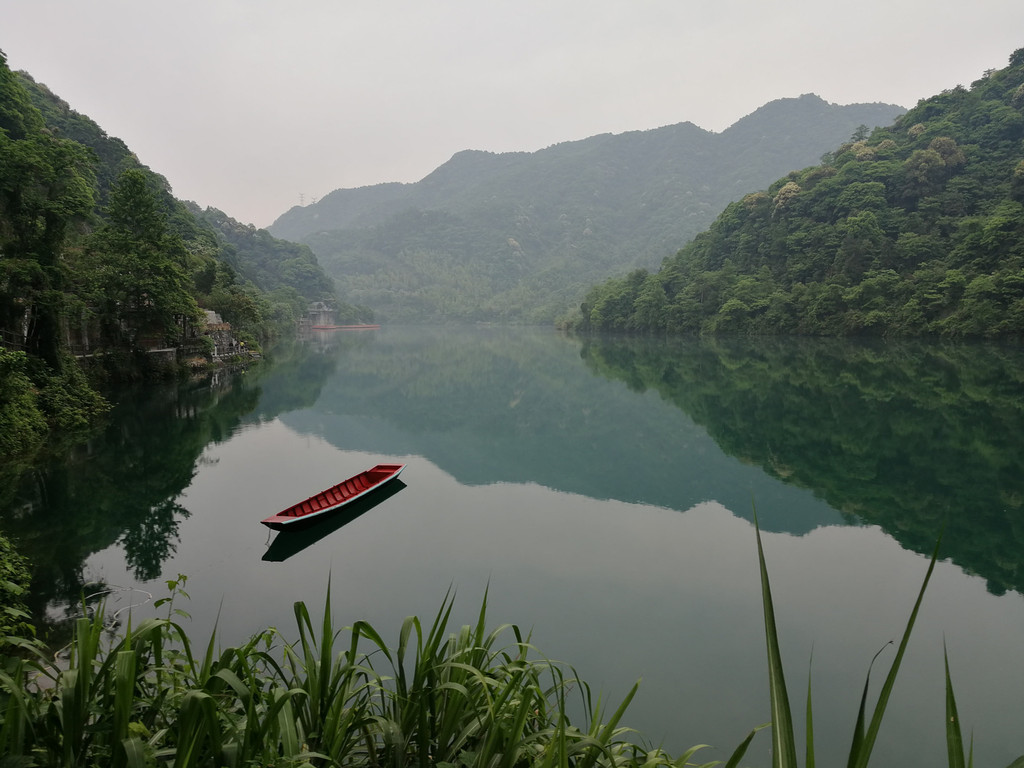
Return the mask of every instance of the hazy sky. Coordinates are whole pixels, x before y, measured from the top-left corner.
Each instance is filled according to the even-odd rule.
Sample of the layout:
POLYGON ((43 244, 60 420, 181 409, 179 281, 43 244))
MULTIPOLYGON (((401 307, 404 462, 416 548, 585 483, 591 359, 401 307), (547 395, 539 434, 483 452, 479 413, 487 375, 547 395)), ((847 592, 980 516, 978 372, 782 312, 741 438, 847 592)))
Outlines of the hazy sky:
POLYGON ((718 132, 770 100, 813 92, 834 103, 887 102, 907 106, 956 84, 968 86, 988 68, 1002 68, 1014 50, 1024 46, 1024 0, 857 0, 778 0, 315 0, 0 0, 0 45, 12 69, 23 69, 133 149, 144 163, 168 178, 176 196, 219 208, 243 221, 265 227, 288 208, 339 188, 420 179, 459 150, 531 151, 563 141, 689 121, 718 132))

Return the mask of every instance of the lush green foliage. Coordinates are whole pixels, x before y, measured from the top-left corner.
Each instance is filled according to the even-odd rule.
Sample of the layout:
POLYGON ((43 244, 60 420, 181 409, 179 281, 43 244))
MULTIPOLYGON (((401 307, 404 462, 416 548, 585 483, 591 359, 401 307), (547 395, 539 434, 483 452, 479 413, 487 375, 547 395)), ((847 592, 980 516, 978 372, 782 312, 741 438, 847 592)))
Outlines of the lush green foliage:
POLYGON ((157 197, 150 188, 147 176, 141 169, 129 169, 120 176, 111 191, 107 222, 96 229, 85 241, 83 253, 72 261, 75 273, 80 276, 78 298, 100 327, 99 341, 129 347, 142 338, 150 338, 165 347, 183 337, 187 328, 200 320, 200 310, 190 290, 186 249, 180 237, 168 230, 166 214, 160 209, 157 197))
POLYGON ((30 582, 30 577, 27 560, 18 552, 0 530, 0 657, 7 652, 6 646, 9 637, 19 638, 30 637, 35 631, 29 621, 30 616, 25 605, 25 598, 30 582))
POLYGON ((202 210, 190 204, 189 209, 198 217, 212 226, 224 243, 224 260, 237 269, 242 276, 269 291, 281 288, 293 288, 309 301, 326 301, 334 298, 334 284, 324 273, 314 256, 307 246, 275 238, 266 230, 243 224, 214 208, 202 210))
POLYGON ((22 453, 40 440, 47 430, 47 423, 38 403, 38 394, 27 373, 28 358, 24 352, 6 350, 0 346, 0 455, 14 455, 22 453))
POLYGON ((635 266, 654 266, 709 224, 722 207, 748 190, 813 161, 863 123, 886 125, 903 109, 888 105, 835 106, 811 95, 770 103, 718 135, 687 123, 641 132, 600 136, 560 144, 532 153, 461 152, 416 184, 390 184, 332 192, 317 203, 287 212, 270 228, 275 235, 306 241, 338 282, 340 292, 347 300, 371 306, 387 319, 501 320, 547 324, 578 302, 591 283, 635 266))
POLYGON ((222 261, 213 269, 209 265, 196 279, 206 306, 217 308, 224 318, 237 317, 236 307, 238 292, 225 277, 235 273, 252 285, 258 285, 267 293, 254 299, 260 303, 260 317, 281 329, 291 327, 305 312, 310 302, 323 301, 336 308, 336 318, 343 323, 372 322, 373 314, 370 310, 337 301, 333 280, 327 276, 309 247, 273 237, 267 230, 244 224, 213 208, 201 209, 193 203, 186 203, 188 208, 196 218, 212 228, 218 239, 222 261))
POLYGON ((711 227, 652 275, 641 269, 590 290, 575 324, 579 329, 682 333, 933 334, 952 336, 1020 335, 1024 330, 1024 68, 1018 51, 1008 68, 987 74, 968 89, 959 86, 920 103, 889 128, 876 130, 867 138, 855 137, 824 158, 822 164, 780 178, 767 191, 754 193, 728 206, 711 227))
POLYGON ((28 363, 16 363, 6 353, 0 369, 0 389, 18 393, 3 402, 1 418, 11 429, 0 438, 0 455, 28 451, 43 435, 38 416, 59 428, 81 427, 103 408, 69 353, 94 355, 91 368, 97 378, 134 378, 161 370, 144 351, 155 348, 190 347, 195 355, 205 348, 197 335, 202 307, 216 311, 252 349, 268 338, 291 332, 310 301, 334 301, 333 288, 308 249, 274 240, 265 231, 231 244, 209 223, 173 197, 166 180, 140 164, 128 148, 25 74, 12 72, 0 53, 0 346, 29 354, 28 363))
POLYGON ((121 140, 109 136, 93 121, 78 113, 25 73, 17 75, 50 129, 89 148, 95 159, 98 227, 85 241, 85 255, 74 263, 82 281, 80 304, 91 320, 109 330, 125 326, 125 316, 117 317, 110 308, 116 305, 134 321, 127 324, 133 335, 150 336, 162 326, 187 326, 196 304, 217 312, 244 337, 253 341, 287 333, 310 301, 334 302, 333 286, 308 249, 270 237, 266 231, 248 227, 213 209, 203 212, 199 206, 173 198, 167 180, 142 165, 121 140), (138 296, 147 296, 140 315, 138 296), (126 228, 125 215, 137 220, 126 228))
POLYGON ((148 619, 128 626, 108 645, 103 607, 79 621, 67 657, 54 668, 45 661, 8 661, 8 672, 0 675, 0 755, 21 765, 73 766, 82 765, 141 766, 167 763, 182 766, 306 765, 401 766, 427 765, 560 766, 669 765, 669 758, 658 750, 646 751, 628 741, 618 723, 636 688, 616 710, 607 713, 571 671, 534 655, 532 648, 516 627, 485 628, 486 598, 476 624, 448 631, 451 601, 446 599, 431 626, 424 628, 415 616, 405 620, 394 648, 364 621, 342 631, 332 623, 329 590, 322 620, 315 624, 303 602, 295 605, 298 639, 290 642, 277 629, 268 629, 238 647, 215 651, 215 637, 202 651, 173 619, 182 612, 172 600, 183 593, 184 576, 169 582, 168 619, 148 619), (587 723, 581 728, 570 723, 566 713, 569 697, 580 699, 587 723), (53 682, 43 688, 25 686, 29 674, 41 674, 53 682), (509 645, 498 644, 506 633, 512 635, 509 645))
POLYGON ((74 142, 57 138, 45 130, 38 113, 28 104, 20 85, 0 54, 0 99, 5 102, 4 123, 0 125, 0 330, 9 331, 21 326, 24 348, 56 369, 60 364, 60 323, 65 304, 64 287, 65 272, 62 267, 61 256, 72 229, 86 218, 93 206, 93 178, 87 150, 74 142))
POLYGON ((77 143, 52 136, 0 54, 0 214, 0 343, 15 350, 0 349, 0 391, 4 395, 0 409, 0 454, 9 455, 25 453, 44 437, 43 420, 63 428, 75 427, 105 408, 64 350, 63 331, 69 306, 68 273, 63 257, 72 238, 92 210, 94 178, 88 151, 77 143))

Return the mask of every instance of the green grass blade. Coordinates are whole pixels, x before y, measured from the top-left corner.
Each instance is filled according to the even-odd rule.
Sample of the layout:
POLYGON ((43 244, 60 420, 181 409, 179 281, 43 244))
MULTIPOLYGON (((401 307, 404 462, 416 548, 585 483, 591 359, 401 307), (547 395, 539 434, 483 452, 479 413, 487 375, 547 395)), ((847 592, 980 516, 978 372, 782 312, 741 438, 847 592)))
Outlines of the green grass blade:
POLYGON ((889 672, 878 697, 871 721, 865 733, 862 741, 852 763, 855 768, 866 768, 899 670, 903 658, 926 590, 935 567, 942 538, 941 533, 931 556, 928 568, 889 672))
POLYGON ((884 647, 875 654, 869 667, 862 693, 858 710, 858 716, 855 726, 853 738, 847 764, 848 768, 853 768, 862 750, 865 739, 865 728, 867 701, 870 685, 870 675, 874 662, 884 649, 884 647))
POLYGON ((143 741, 136 737, 126 738, 122 743, 122 747, 126 756, 126 764, 127 768, 146 768, 149 764, 146 754, 145 745, 143 741))
POLYGON ((944 642, 944 656, 946 691, 946 737, 949 768, 966 768, 965 761, 962 734, 949 668, 948 655, 944 642))
POLYGON ((797 768, 796 749, 792 717, 786 687, 768 575, 759 526, 755 508, 754 519, 760 570, 769 673, 769 688, 771 704, 772 756, 774 768, 797 768))
POLYGON ((8 676, 0 667, 0 693, 7 698, 6 708, 0 707, 0 754, 7 756, 23 756, 26 744, 30 743, 33 736, 32 722, 38 718, 38 698, 30 695, 23 687, 23 681, 26 680, 25 663, 19 660, 12 662, 10 670, 13 674, 8 676))
MULTIPOLYGON (((709 748, 708 744, 698 744, 691 747, 674 760, 669 762, 665 762, 664 764, 672 766, 675 768, 684 768, 684 766, 692 765, 691 759, 695 754, 701 750, 709 748)), ((714 765, 720 764, 716 762, 714 765)))
POLYGON ((754 728, 740 744, 736 748, 723 768, 736 768, 739 764, 746 752, 752 740, 758 731, 770 726, 770 724, 766 723, 754 728))
POLYGON ((615 733, 615 729, 622 716, 635 696, 639 688, 639 682, 634 684, 608 722, 603 725, 595 740, 598 747, 588 750, 585 759, 578 763, 579 768, 591 768, 602 754, 602 751, 607 749, 615 733))
POLYGON ((292 757, 298 754, 300 750, 300 743, 293 709, 291 705, 291 692, 283 691, 279 689, 272 693, 274 705, 277 709, 277 726, 281 749, 284 757, 292 757))
MULTIPOLYGON (((115 666, 114 694, 113 709, 113 729, 112 738, 115 744, 123 742, 128 738, 129 722, 133 711, 136 676, 136 656, 134 651, 128 650, 117 652, 115 666)), ((115 752, 113 765, 118 766, 123 763, 121 752, 115 752)))
POLYGON ((805 720, 806 732, 805 755, 805 768, 815 768, 813 725, 812 692, 812 674, 813 648, 812 646, 811 659, 808 665, 808 681, 806 703, 806 716, 805 720))

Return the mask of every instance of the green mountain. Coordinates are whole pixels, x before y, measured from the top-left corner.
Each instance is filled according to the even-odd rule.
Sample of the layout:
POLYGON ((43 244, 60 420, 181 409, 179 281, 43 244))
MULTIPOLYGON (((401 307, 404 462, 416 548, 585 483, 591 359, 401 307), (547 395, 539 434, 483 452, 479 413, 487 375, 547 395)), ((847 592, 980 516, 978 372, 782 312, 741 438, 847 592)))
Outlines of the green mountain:
POLYGON ((26 453, 43 438, 48 427, 79 428, 89 423, 106 405, 87 382, 73 354, 88 358, 95 378, 137 378, 158 368, 146 350, 176 348, 182 354, 197 355, 210 347, 200 335, 203 308, 217 311, 252 348, 259 342, 292 331, 312 300, 335 301, 333 286, 307 247, 281 243, 265 232, 245 229, 219 212, 205 212, 174 198, 166 179, 143 165, 121 140, 108 136, 94 121, 78 113, 27 74, 12 72, 0 51, 0 451, 5 457, 26 453))
POLYGON ((43 117, 47 128, 55 135, 84 145, 94 152, 96 181, 96 217, 102 221, 107 215, 111 191, 119 177, 127 170, 142 170, 158 199, 158 207, 167 217, 169 226, 183 241, 190 254, 209 256, 216 265, 207 260, 195 268, 203 305, 220 310, 229 317, 238 314, 223 297, 211 297, 209 287, 204 293, 202 286, 211 282, 211 270, 220 270, 219 281, 229 287, 244 288, 255 297, 280 290, 282 296, 294 299, 301 305, 314 301, 331 301, 335 299, 333 285, 307 247, 273 238, 266 231, 242 224, 216 209, 203 210, 194 203, 175 199, 165 178, 145 167, 121 139, 109 136, 91 119, 71 109, 69 105, 25 72, 18 72, 17 76, 43 117))
POLYGON ((274 235, 309 243, 347 301, 372 306, 380 316, 393 320, 440 319, 549 322, 575 304, 593 282, 638 267, 653 267, 712 222, 715 213, 750 189, 815 160, 863 126, 889 124, 904 108, 881 104, 838 106, 809 95, 771 102, 718 135, 688 123, 616 135, 605 134, 555 145, 533 153, 461 152, 419 182, 337 190, 310 206, 292 208, 269 228, 274 235))
POLYGON ((203 209, 193 202, 185 202, 184 206, 198 222, 212 230, 218 244, 220 259, 240 276, 266 292, 272 302, 272 317, 282 322, 292 322, 295 308, 300 312, 311 302, 322 301, 336 308, 337 320, 345 322, 371 322, 374 314, 365 308, 353 306, 337 300, 333 280, 327 276, 308 246, 273 237, 267 230, 237 221, 220 210, 210 207, 203 209))
POLYGON ((1011 55, 1009 68, 987 72, 968 89, 958 86, 921 102, 892 125, 842 144, 816 165, 780 178, 765 191, 751 194, 728 206, 711 227, 651 275, 639 270, 591 289, 575 324, 578 329, 682 333, 765 333, 983 336, 1020 335, 1024 324, 1024 48, 1011 55))

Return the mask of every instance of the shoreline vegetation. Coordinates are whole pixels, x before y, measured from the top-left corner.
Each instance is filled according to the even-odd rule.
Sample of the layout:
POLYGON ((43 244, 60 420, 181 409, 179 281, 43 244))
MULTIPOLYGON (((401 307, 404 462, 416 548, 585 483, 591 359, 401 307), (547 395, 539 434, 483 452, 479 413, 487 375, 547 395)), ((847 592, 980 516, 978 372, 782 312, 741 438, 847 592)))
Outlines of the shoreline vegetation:
POLYGON ((0 50, 0 456, 14 460, 29 455, 53 435, 78 431, 95 424, 109 406, 100 392, 124 383, 186 375, 188 371, 260 357, 263 344, 293 334, 314 308, 344 322, 372 322, 371 312, 338 301, 333 285, 308 247, 272 238, 267 231, 239 223, 219 211, 176 199, 166 179, 143 165, 121 140, 107 135, 94 121, 76 112, 27 73, 12 71, 0 50))
MULTIPOLYGON (((84 604, 71 643, 52 660, 22 626, 0 625, 7 636, 0 636, 0 761, 18 766, 220 766, 269 765, 326 766, 542 766, 649 768, 695 766, 694 758, 708 745, 696 745, 676 758, 644 742, 642 735, 621 724, 639 681, 613 710, 570 667, 545 659, 514 624, 488 630, 486 593, 475 625, 448 628, 454 597, 448 593, 429 627, 413 615, 402 622, 397 645, 389 646, 377 630, 363 621, 341 629, 333 624, 329 583, 321 619, 315 622, 304 602, 294 603, 297 641, 275 628, 264 629, 239 646, 219 649, 215 632, 205 647, 197 646, 178 622, 189 615, 176 604, 188 597, 186 576, 167 581, 169 595, 154 602, 154 608, 166 607, 166 618, 124 619, 124 625, 107 615, 103 603, 84 604), (582 712, 578 724, 571 723, 570 711, 582 712)), ((723 765, 737 767, 760 729, 770 728, 774 767, 798 766, 793 716, 787 693, 764 550, 755 518, 769 678, 771 722, 754 727, 723 765)), ((940 548, 937 543, 891 666, 869 714, 867 678, 850 744, 849 766, 866 767, 940 548)), ((973 766, 973 743, 965 750, 947 658, 945 666, 947 755, 950 768, 973 766)), ((810 680, 807 693, 805 767, 815 765, 810 680)), ((1024 767, 1024 754, 1007 767, 1024 767)), ((0 565, 13 563, 5 549, 0 565)), ((699 763, 706 768, 723 761, 699 763)))

